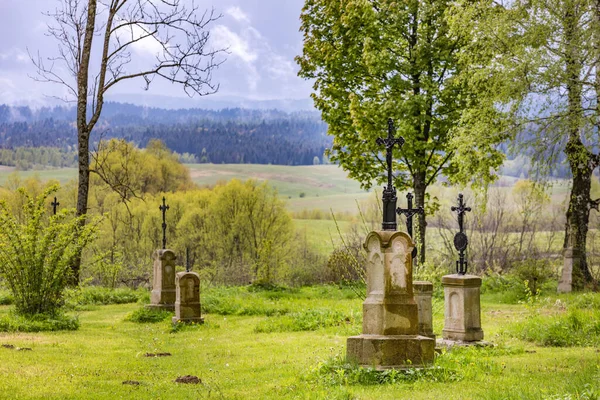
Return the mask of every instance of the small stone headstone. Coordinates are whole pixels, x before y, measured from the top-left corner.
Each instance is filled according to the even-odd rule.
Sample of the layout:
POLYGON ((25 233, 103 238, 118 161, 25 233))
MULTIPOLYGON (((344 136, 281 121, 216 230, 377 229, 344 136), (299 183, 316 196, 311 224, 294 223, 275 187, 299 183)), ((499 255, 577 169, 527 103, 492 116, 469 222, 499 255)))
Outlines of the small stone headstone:
POLYGON ((174 323, 181 322, 192 323, 190 322, 202 323, 200 297, 200 278, 198 274, 194 272, 179 272, 176 276, 176 288, 175 317, 172 318, 174 323))
POLYGON ((174 308, 176 294, 175 285, 175 265, 176 257, 174 251, 167 249, 163 249, 154 251, 153 285, 153 289, 151 293, 151 304, 146 306, 150 308, 157 308, 172 311, 174 308))
POLYGON ((557 289, 558 293, 570 293, 572 290, 572 283, 573 271, 577 269, 579 265, 580 261, 580 257, 579 252, 571 247, 564 249, 564 261, 562 273, 559 282, 557 289))

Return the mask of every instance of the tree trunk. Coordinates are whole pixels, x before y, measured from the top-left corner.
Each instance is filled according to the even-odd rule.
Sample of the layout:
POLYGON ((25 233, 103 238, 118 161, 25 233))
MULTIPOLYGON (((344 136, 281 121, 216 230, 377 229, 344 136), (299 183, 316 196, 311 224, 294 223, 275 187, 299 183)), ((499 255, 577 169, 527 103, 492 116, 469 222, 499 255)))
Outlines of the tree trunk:
POLYGON ((587 264, 586 251, 586 247, 591 201, 590 194, 592 174, 593 170, 590 166, 588 151, 580 141, 579 143, 567 144, 566 150, 573 177, 573 181, 566 221, 564 248, 573 248, 579 257, 579 263, 574 264, 579 267, 574 268, 572 278, 572 286, 573 290, 582 290, 586 284, 593 282, 593 278, 587 264), (585 158, 588 160, 581 160, 585 158))
POLYGON ((591 204, 590 192, 593 167, 590 153, 582 142, 580 136, 580 130, 583 124, 582 85, 580 78, 582 64, 578 48, 580 32, 579 33, 577 10, 571 2, 566 2, 564 22, 566 84, 568 100, 568 113, 567 118, 568 140, 565 150, 572 174, 573 180, 566 222, 564 248, 572 248, 579 258, 579 262, 574 264, 574 269, 572 275, 572 289, 581 290, 585 284, 594 281, 587 266, 586 251, 586 244, 591 204))
MULTIPOLYGON (((418 246, 418 259, 420 264, 424 264, 426 257, 426 243, 425 239, 426 229, 426 218, 425 214, 417 214, 416 235, 415 235, 418 239, 417 248, 418 246)), ((426 184, 426 171, 420 171, 414 174, 415 207, 421 207, 425 208, 425 195, 427 187, 426 184)))
MULTIPOLYGON (((79 63, 79 68, 77 74, 77 119, 78 141, 78 194, 76 208, 76 216, 83 216, 87 214, 87 210, 89 187, 89 143, 91 128, 87 121, 87 113, 89 66, 95 27, 96 9, 96 0, 89 0, 88 5, 88 13, 86 22, 85 33, 79 63)), ((78 253, 71 267, 72 277, 71 275, 72 284, 76 284, 79 282, 81 262, 81 253, 78 253)), ((81 225, 85 225, 86 221, 82 218, 81 225)))

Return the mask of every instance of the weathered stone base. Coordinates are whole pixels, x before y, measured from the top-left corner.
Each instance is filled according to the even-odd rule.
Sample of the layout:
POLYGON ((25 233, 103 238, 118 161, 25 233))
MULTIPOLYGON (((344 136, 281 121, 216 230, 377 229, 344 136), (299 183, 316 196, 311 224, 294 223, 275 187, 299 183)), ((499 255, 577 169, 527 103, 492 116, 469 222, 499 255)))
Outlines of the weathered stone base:
POLYGON ((179 319, 178 317, 174 317, 173 316, 172 321, 173 324, 178 323, 190 323, 203 324, 204 322, 204 318, 200 317, 194 318, 189 318, 179 319))
POLYGON ((433 363, 435 355, 435 341, 430 338, 418 335, 397 335, 393 336, 375 335, 364 335, 349 337, 347 341, 347 357, 348 361, 355 362, 364 367, 374 367, 378 369, 397 369, 417 367, 422 367, 427 365, 433 363))
POLYGON ((455 347, 495 347, 496 345, 490 342, 481 340, 479 341, 461 341, 442 339, 441 338, 436 340, 436 351, 443 348, 448 349, 455 347))
POLYGON ((459 330, 443 329, 442 334, 443 339, 446 340, 458 342, 465 341, 465 342, 474 341, 481 341, 484 336, 484 331, 480 328, 469 328, 465 330, 459 330))
POLYGON ((146 308, 158 310, 174 311, 175 309, 175 305, 173 304, 148 304, 144 306, 146 308))

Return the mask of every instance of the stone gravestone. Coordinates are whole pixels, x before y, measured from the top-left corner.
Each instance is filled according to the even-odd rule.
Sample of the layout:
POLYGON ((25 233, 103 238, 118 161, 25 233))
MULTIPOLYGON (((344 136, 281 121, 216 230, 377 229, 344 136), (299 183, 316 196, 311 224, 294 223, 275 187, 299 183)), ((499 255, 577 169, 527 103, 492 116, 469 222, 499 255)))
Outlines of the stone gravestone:
POLYGON ((445 305, 445 322, 442 336, 444 341, 453 342, 475 342, 483 340, 483 330, 481 329, 480 296, 481 278, 473 275, 467 275, 467 260, 465 252, 468 245, 468 238, 464 231, 464 217, 466 212, 470 212, 472 208, 465 206, 463 194, 458 194, 458 206, 454 206, 450 209, 458 214, 459 231, 454 238, 454 244, 459 253, 459 259, 456 263, 457 274, 442 276, 442 285, 444 289, 445 305))
POLYGON ((180 322, 191 322, 202 323, 203 319, 201 316, 201 307, 199 294, 200 284, 200 279, 198 274, 194 272, 179 272, 176 276, 176 290, 175 315, 172 319, 173 323, 180 322))
POLYGON ((431 338, 419 335, 418 308, 413 296, 412 271, 412 259, 411 255, 414 245, 411 238, 404 232, 388 231, 374 231, 367 236, 364 247, 367 251, 367 296, 363 304, 363 332, 360 336, 350 337, 347 342, 347 359, 363 366, 373 366, 379 369, 417 367, 432 363, 434 359, 435 341, 431 338))
POLYGON ((435 336, 433 332, 432 303, 433 285, 431 282, 423 281, 415 281, 413 284, 414 297, 418 307, 419 333, 420 335, 429 337, 435 340, 435 336))
POLYGON ((150 308, 157 308, 171 311, 174 310, 174 306, 176 294, 175 285, 175 265, 176 257, 174 251, 167 249, 156 250, 153 255, 154 259, 153 278, 153 289, 151 293, 151 304, 146 306, 150 308))
POLYGON ((572 291, 572 287, 573 271, 579 266, 580 258, 578 250, 569 247, 564 250, 564 263, 561 278, 558 285, 557 289, 558 293, 569 293, 572 291))
POLYGON ((454 274, 442 277, 442 286, 444 287, 445 307, 445 323, 443 331, 443 339, 451 341, 472 342, 483 340, 483 330, 481 329, 480 308, 480 294, 481 278, 473 275, 468 275, 454 274))

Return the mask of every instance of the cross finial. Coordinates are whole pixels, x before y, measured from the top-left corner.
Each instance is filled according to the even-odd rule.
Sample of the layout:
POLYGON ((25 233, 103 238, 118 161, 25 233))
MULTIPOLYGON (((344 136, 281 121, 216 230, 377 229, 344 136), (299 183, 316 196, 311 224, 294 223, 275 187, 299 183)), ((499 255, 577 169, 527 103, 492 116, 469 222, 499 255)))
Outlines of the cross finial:
MULTIPOLYGON (((407 208, 403 209, 404 208, 397 208, 396 211, 397 214, 406 216, 407 222, 406 220, 407 231, 409 236, 413 237, 413 216, 417 214, 424 215, 424 209, 420 206, 416 208, 413 208, 413 204, 412 202, 413 198, 413 194, 409 192, 406 196, 407 200, 407 208)), ((417 254, 417 248, 415 247, 412 253, 412 258, 415 259, 417 254)))
POLYGON ((403 137, 396 138, 394 137, 395 129, 393 121, 390 117, 388 120, 388 134, 387 138, 377 138, 376 143, 380 146, 384 145, 386 149, 387 179, 387 185, 384 189, 383 194, 383 217, 382 230, 396 230, 397 226, 396 221, 396 191, 393 185, 392 165, 393 157, 393 149, 396 144, 400 150, 405 141, 403 137))
POLYGON ((162 200, 162 205, 158 207, 162 212, 162 217, 163 221, 162 223, 163 237, 162 241, 163 247, 163 249, 166 249, 166 230, 167 226, 166 221, 166 212, 169 208, 168 204, 167 206, 166 204, 166 200, 164 196, 162 200))
POLYGON ((57 207, 61 204, 57 201, 57 197, 54 197, 54 201, 50 204, 53 206, 53 215, 56 215, 57 211, 57 207))
POLYGON ((464 253, 466 249, 468 244, 468 240, 467 236, 464 232, 464 216, 465 212, 470 212, 471 208, 466 206, 464 202, 464 198, 462 194, 459 194, 458 199, 458 207, 454 206, 451 207, 451 210, 458 213, 459 231, 454 238, 454 243, 455 247, 459 252, 459 259, 456 263, 457 267, 457 273, 461 275, 465 275, 467 268, 467 262, 464 253))

